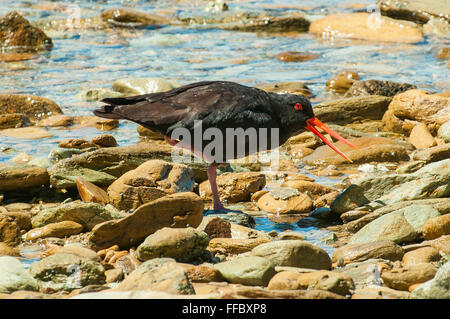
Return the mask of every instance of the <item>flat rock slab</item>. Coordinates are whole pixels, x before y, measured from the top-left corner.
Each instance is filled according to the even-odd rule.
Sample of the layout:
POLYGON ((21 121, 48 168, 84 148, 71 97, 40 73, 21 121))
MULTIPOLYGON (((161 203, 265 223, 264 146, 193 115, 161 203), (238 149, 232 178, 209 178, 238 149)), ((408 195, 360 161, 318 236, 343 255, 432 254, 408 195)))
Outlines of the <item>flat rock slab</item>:
POLYGON ((0 191, 12 191, 36 187, 46 186, 49 185, 49 175, 46 169, 42 167, 32 166, 5 166, 0 168, 0 191))

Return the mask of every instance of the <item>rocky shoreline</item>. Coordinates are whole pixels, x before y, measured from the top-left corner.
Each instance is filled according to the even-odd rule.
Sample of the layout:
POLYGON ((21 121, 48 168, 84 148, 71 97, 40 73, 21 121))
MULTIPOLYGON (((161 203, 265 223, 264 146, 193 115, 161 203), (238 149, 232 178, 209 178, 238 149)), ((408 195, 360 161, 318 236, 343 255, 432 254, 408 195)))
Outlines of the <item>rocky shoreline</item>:
MULTIPOLYGON (((217 182, 221 199, 229 206, 239 208, 244 214, 203 215, 211 206, 211 192, 204 161, 176 163, 171 161, 172 149, 157 133, 138 126, 140 142, 134 145, 119 144, 111 133, 121 129, 119 122, 90 116, 72 116, 50 99, 40 96, 20 94, 0 94, 0 136, 35 142, 52 136, 48 128, 67 130, 89 128, 99 132, 92 139, 72 138, 59 141, 46 158, 12 150, 17 155, 7 162, 0 162, 0 299, 194 298, 355 299, 449 299, 450 292, 450 93, 418 89, 416 85, 375 79, 363 79, 354 71, 344 70, 328 80, 327 89, 335 98, 314 105, 316 116, 361 150, 357 151, 340 142, 335 143, 354 163, 348 164, 308 131, 293 137, 281 146, 278 171, 269 171, 271 159, 249 158, 234 161, 220 171, 217 182), (265 232, 255 229, 255 221, 263 216, 274 223, 288 223, 325 230, 330 234, 321 245, 311 243, 309 237, 290 230, 265 232)), ((281 33, 306 32, 323 39, 336 36, 359 40, 416 44, 444 24, 448 26, 448 14, 437 5, 424 10, 417 1, 409 0, 407 10, 392 7, 388 1, 378 1, 383 17, 376 21, 378 28, 376 33, 364 24, 369 12, 331 14, 310 22, 302 13, 277 16, 227 13, 227 7, 217 4, 209 9, 224 13, 208 20, 204 17, 166 17, 123 8, 106 11, 97 17, 81 20, 78 32, 109 32, 116 29, 162 28, 166 25, 213 28, 243 32, 281 33)), ((0 46, 8 51, 0 54, 0 60, 6 63, 31 60, 54 44, 44 32, 51 34, 65 28, 63 21, 41 21, 31 24, 16 11, 0 18, 0 46), (8 34, 13 27, 22 31, 8 34)), ((116 80, 111 88, 88 89, 78 94, 81 101, 97 101, 103 98, 165 91, 180 85, 177 81, 130 77, 116 80)), ((301 82, 281 82, 257 85, 269 92, 289 92, 314 97, 314 92, 301 82)), ((285 51, 273 58, 282 63, 299 63, 318 58, 319 54, 285 51)), ((440 50, 439 57, 448 61, 448 47, 440 50)))

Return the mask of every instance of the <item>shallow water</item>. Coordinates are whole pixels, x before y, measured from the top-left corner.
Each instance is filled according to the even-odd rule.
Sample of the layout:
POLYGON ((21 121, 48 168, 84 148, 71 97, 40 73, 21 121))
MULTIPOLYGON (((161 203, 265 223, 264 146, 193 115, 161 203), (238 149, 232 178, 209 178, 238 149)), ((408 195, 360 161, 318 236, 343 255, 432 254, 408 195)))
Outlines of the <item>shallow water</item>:
MULTIPOLYGON (((112 32, 97 31, 79 32, 75 30, 66 32, 53 31, 48 33, 55 45, 51 51, 40 54, 36 59, 15 63, 0 63, 0 93, 23 93, 43 96, 54 100, 68 116, 92 115, 92 110, 98 107, 99 102, 80 102, 77 93, 88 88, 111 88, 114 80, 126 77, 155 77, 173 80, 183 84, 204 80, 229 80, 251 85, 262 83, 286 81, 303 81, 313 90, 315 102, 332 98, 326 93, 325 84, 328 79, 344 69, 353 69, 364 79, 379 79, 410 83, 431 91, 450 90, 449 73, 444 61, 435 57, 437 48, 445 44, 445 39, 427 36, 423 42, 412 45, 344 40, 323 40, 307 33, 278 35, 224 31, 216 28, 168 26, 160 29, 147 28, 138 30, 122 29, 112 32), (274 56, 283 51, 300 51, 320 54, 320 58, 300 63, 284 63, 276 60, 274 56)), ((88 1, 44 2, 36 0, 0 1, 0 15, 15 9, 31 21, 46 18, 66 18, 78 12, 75 4, 79 6, 81 17, 99 16, 105 10, 117 7, 129 7, 156 14, 175 14, 183 17, 204 15, 205 1, 138 1, 88 1)), ((263 12, 280 14, 299 10, 306 13, 308 19, 313 20, 329 13, 356 11, 346 0, 316 0, 312 1, 280 0, 265 1, 233 1, 228 4, 231 11, 263 12)), ((46 157, 59 140, 70 138, 90 138, 100 133, 96 128, 77 129, 48 129, 55 137, 38 140, 26 140, 0 136, 0 162, 6 162, 20 152, 39 157, 46 157), (6 148, 11 148, 17 152, 1 152, 6 148)), ((135 144, 139 139, 135 124, 122 120, 119 129, 107 133, 114 135, 120 145, 135 144)), ((314 228, 301 230, 296 225, 275 224, 264 218, 258 218, 258 228, 267 231, 274 229, 279 231, 287 228, 308 233, 307 238, 313 238, 328 235, 314 228)), ((357 0, 358 8, 373 10, 376 0, 357 0)), ((340 180, 321 178, 320 183, 331 185, 340 180)))

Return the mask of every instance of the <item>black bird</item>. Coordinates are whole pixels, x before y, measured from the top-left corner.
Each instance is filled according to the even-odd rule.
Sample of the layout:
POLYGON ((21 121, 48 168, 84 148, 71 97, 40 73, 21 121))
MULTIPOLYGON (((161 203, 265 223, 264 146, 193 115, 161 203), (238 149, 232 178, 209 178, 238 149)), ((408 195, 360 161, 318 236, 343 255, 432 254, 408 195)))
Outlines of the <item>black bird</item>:
MULTIPOLYGON (((217 166, 225 163, 227 159, 236 158, 238 145, 238 136, 233 137, 233 152, 216 153, 212 158, 204 155, 204 150, 209 141, 202 138, 201 144, 197 145, 191 141, 172 139, 172 134, 178 128, 186 129, 194 136, 198 123, 201 123, 201 136, 210 128, 216 128, 222 132, 223 146, 230 143, 230 139, 227 135, 227 129, 256 129, 259 144, 261 138, 259 129, 267 129, 265 138, 270 141, 272 129, 278 129, 278 138, 277 145, 267 144, 266 150, 283 144, 288 138, 305 130, 311 131, 347 160, 352 161, 330 143, 315 127, 319 128, 356 149, 356 147, 320 122, 314 115, 312 107, 308 99, 302 95, 269 93, 259 89, 225 81, 204 81, 186 85, 168 91, 121 98, 107 98, 100 101, 106 103, 99 110, 95 110, 94 114, 100 117, 112 119, 126 119, 137 123, 152 130, 161 132, 170 145, 189 149, 209 163, 208 176, 213 196, 214 210, 225 210, 219 198, 216 181, 216 170, 217 166)), ((251 147, 255 140, 243 139, 245 146, 245 154, 239 154, 243 156, 259 150, 251 147)))

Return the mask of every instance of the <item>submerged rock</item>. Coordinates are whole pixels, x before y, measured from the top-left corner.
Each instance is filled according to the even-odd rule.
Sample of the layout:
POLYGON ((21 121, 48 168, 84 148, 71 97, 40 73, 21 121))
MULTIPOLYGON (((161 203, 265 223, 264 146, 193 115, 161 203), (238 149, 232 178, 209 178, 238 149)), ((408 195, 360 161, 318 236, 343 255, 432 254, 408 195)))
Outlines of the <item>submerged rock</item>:
POLYGON ((168 24, 168 19, 163 17, 128 8, 115 8, 103 12, 101 15, 102 20, 116 26, 125 27, 143 27, 147 26, 160 27, 164 24, 168 24))
POLYGON ((29 118, 32 123, 34 123, 44 118, 57 114, 62 114, 62 110, 60 108, 56 103, 49 99, 43 97, 32 95, 4 94, 0 94, 0 114, 7 114, 16 113, 25 114, 29 118))
POLYGON ((240 21, 228 24, 218 25, 222 29, 235 31, 254 32, 304 32, 308 31, 310 23, 304 16, 303 14, 289 14, 291 15, 279 16, 264 16, 264 15, 247 19, 243 19, 240 21))
POLYGON ((2 114, 0 118, 0 130, 2 129, 15 128, 27 126, 31 123, 30 122, 28 118, 25 114, 17 113, 13 113, 9 114, 2 114))

